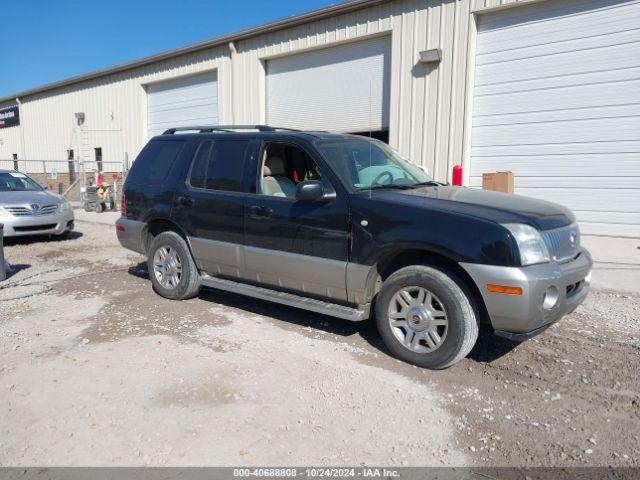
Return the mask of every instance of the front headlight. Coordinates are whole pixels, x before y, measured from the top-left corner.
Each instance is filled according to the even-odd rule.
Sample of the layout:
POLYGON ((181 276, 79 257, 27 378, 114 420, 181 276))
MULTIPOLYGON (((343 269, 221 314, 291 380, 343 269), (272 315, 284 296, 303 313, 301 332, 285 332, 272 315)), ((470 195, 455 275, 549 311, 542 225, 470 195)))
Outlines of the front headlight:
POLYGON ((12 217, 12 215, 2 207, 0 207, 0 218, 8 218, 12 217))
POLYGON ((59 213, 63 213, 67 211, 71 210, 71 205, 66 200, 58 205, 58 211, 59 213))
POLYGON ((521 261, 521 265, 524 266, 548 262, 550 261, 550 256, 545 243, 539 231, 531 226, 523 224, 507 224, 502 225, 511 232, 515 239, 519 249, 521 261))

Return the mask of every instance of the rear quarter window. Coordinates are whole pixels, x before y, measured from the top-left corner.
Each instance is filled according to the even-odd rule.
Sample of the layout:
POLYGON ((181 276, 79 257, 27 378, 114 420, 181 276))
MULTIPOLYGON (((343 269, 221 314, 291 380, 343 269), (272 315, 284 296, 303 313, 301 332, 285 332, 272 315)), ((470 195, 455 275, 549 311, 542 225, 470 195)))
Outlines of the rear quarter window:
POLYGON ((185 144, 184 140, 178 139, 172 140, 153 140, 146 145, 134 162, 130 171, 127 177, 127 183, 151 185, 160 185, 165 181, 175 161, 185 144))

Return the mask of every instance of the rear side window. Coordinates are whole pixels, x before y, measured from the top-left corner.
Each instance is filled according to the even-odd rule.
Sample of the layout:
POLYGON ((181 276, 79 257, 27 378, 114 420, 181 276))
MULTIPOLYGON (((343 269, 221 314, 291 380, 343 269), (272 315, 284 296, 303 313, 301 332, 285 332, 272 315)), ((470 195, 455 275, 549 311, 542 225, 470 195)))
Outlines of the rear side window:
POLYGON ((192 187, 199 188, 205 188, 208 162, 211 149, 213 142, 211 141, 206 141, 199 146, 194 158, 189 182, 192 187))
POLYGON ((127 181, 132 183, 143 184, 158 185, 163 183, 172 167, 184 144, 184 140, 155 140, 148 143, 136 159, 127 177, 127 181))
POLYGON ((249 144, 249 140, 216 140, 203 142, 199 147, 193 159, 189 183, 192 187, 216 190, 238 192, 242 191, 244 162, 249 144))
POLYGON ((207 173, 206 188, 211 189, 230 191, 242 191, 242 182, 244 165, 244 161, 249 142, 245 140, 223 140, 214 142, 213 148, 210 156, 209 167, 207 173))

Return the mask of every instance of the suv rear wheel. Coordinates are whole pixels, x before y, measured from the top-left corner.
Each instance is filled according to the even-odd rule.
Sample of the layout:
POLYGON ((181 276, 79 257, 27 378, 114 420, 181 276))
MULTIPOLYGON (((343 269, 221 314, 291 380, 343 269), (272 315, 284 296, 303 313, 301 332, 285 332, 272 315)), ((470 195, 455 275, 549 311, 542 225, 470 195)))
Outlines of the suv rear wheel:
POLYGON ((184 300, 197 296, 200 289, 200 277, 199 273, 186 242, 177 232, 167 231, 159 234, 155 237, 148 252, 148 271, 155 291, 163 297, 174 300, 184 300))
POLYGON ((445 272, 435 268, 426 266, 412 266, 399 269, 384 282, 377 299, 375 308, 377 327, 382 338, 393 355, 400 359, 419 366, 432 369, 441 369, 449 367, 466 356, 474 346, 478 335, 478 322, 471 298, 452 276, 445 272))

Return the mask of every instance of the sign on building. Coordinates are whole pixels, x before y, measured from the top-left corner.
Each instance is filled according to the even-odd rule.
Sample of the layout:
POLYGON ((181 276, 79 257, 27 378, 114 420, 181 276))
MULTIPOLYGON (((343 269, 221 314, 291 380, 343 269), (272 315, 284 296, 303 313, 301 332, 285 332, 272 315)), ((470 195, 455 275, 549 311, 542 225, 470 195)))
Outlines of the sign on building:
POLYGON ((20 124, 19 115, 19 108, 16 104, 16 106, 7 107, 7 108, 0 109, 0 128, 3 128, 17 126, 20 124))

